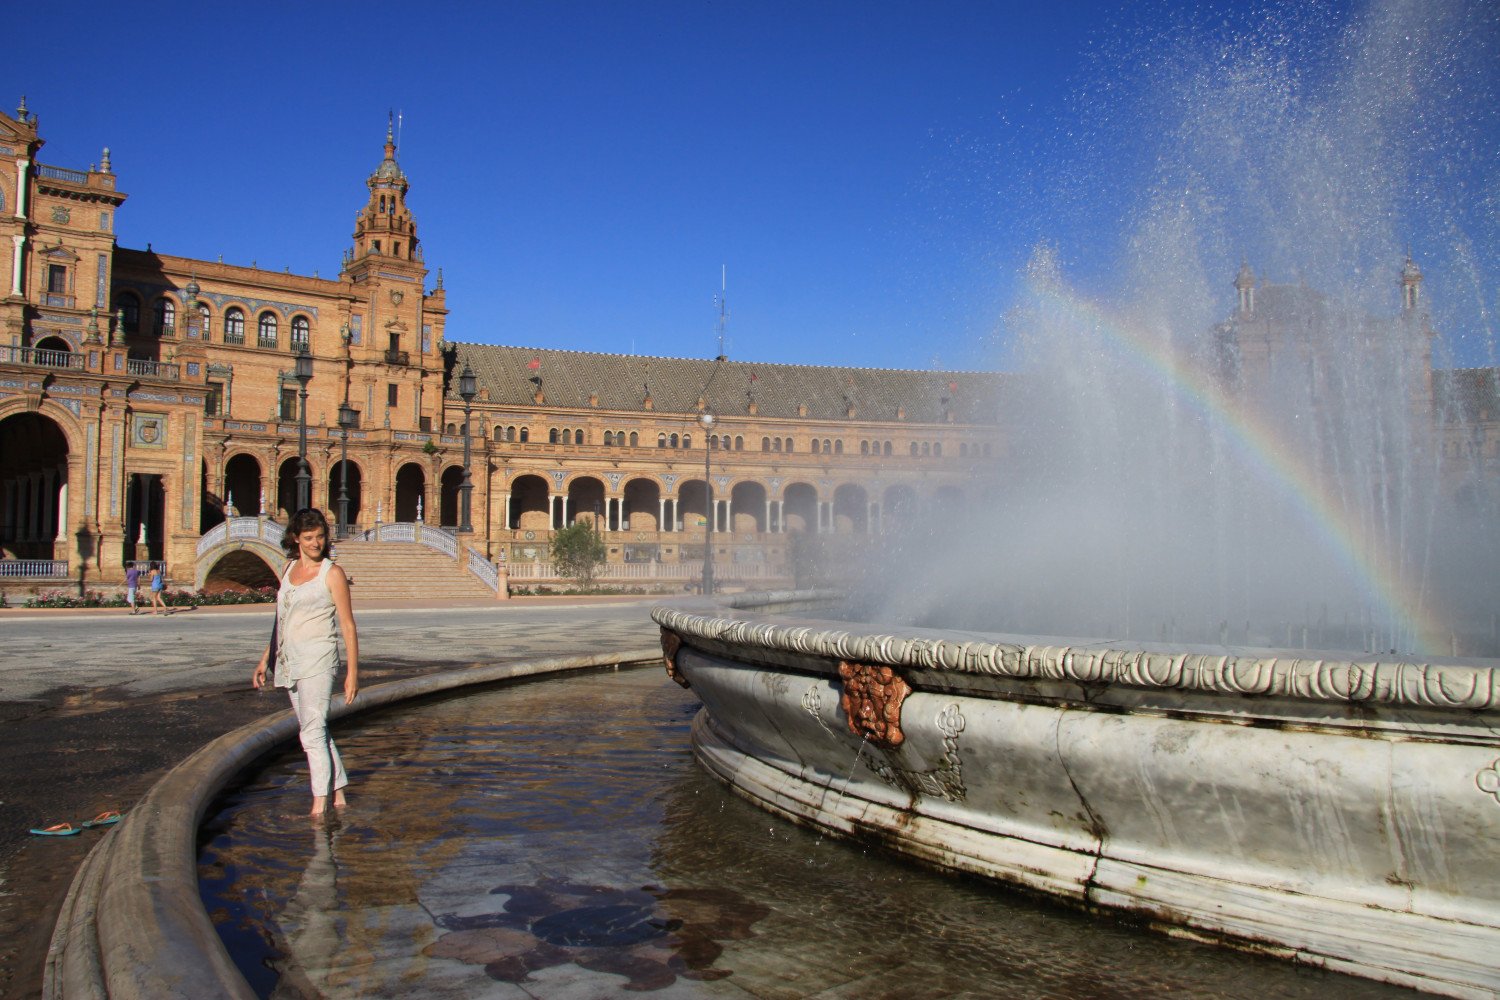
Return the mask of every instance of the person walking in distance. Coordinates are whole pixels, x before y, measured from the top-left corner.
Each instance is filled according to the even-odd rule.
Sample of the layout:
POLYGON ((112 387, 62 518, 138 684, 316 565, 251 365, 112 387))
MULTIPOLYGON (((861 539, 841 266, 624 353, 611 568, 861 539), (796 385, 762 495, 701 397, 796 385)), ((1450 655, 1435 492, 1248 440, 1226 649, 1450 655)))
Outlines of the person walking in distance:
POLYGON ((125 577, 127 592, 127 601, 130 608, 130 615, 138 615, 137 597, 141 572, 137 563, 132 560, 127 567, 125 577))
POLYGON ((323 818, 331 798, 333 809, 345 808, 346 771, 326 725, 339 663, 338 642, 341 633, 347 662, 343 690, 345 704, 352 704, 358 692, 358 640, 348 580, 343 570, 329 559, 329 524, 320 510, 301 509, 290 518, 281 544, 290 559, 282 573, 272 638, 253 673, 252 685, 259 690, 269 682, 287 691, 300 726, 300 740, 308 760, 312 793, 311 817, 323 818))
POLYGON ((165 587, 165 564, 157 564, 152 567, 150 583, 152 614, 166 615, 170 613, 164 601, 163 595, 165 587))

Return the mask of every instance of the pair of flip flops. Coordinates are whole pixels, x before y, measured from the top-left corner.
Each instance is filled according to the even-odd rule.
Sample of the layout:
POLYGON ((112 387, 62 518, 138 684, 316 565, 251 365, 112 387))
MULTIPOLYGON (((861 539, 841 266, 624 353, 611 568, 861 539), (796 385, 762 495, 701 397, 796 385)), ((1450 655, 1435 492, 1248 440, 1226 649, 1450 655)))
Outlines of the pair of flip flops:
POLYGON ((119 810, 108 810, 91 819, 77 824, 66 822, 42 828, 31 828, 29 832, 33 835, 55 837, 73 836, 79 834, 83 830, 111 826, 119 822, 122 816, 119 810))

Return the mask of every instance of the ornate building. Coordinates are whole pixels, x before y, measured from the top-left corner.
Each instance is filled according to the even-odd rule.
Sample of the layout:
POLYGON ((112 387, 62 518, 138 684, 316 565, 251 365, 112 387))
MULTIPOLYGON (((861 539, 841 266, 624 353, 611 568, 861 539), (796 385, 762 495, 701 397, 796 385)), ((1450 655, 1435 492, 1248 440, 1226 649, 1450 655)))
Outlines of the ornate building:
POLYGON ((486 559, 503 564, 545 561, 550 532, 583 519, 604 533, 610 562, 676 566, 702 558, 711 479, 716 559, 727 567, 785 566, 789 535, 871 536, 965 502, 974 481, 1004 449, 994 405, 1003 377, 992 373, 909 372, 637 357, 449 342, 441 269, 431 282, 390 129, 336 278, 309 277, 116 246, 114 216, 124 203, 107 150, 87 171, 41 164, 43 140, 23 100, 14 117, 0 114, 0 222, 11 284, 0 311, 0 541, 9 560, 54 561, 49 573, 87 581, 118 581, 130 559, 167 560, 175 580, 203 585, 225 570, 241 582, 266 577, 266 545, 248 562, 216 527, 234 515, 280 518, 298 505, 300 440, 305 432, 310 499, 360 532, 391 523, 441 526, 486 559), (473 375, 465 476, 465 370, 473 375))

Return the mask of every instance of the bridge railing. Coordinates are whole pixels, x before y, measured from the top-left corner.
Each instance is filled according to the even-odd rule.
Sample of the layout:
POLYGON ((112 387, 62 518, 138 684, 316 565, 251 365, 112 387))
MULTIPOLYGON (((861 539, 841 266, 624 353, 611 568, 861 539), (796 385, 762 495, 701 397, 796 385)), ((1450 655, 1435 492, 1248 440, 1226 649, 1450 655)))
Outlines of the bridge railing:
POLYGON ((68 562, 63 560, 5 559, 0 561, 0 577, 11 578, 64 578, 68 576, 68 562))
POLYGON ((269 518, 253 517, 233 517, 215 526, 201 536, 197 544, 197 556, 200 558, 215 547, 234 541, 257 540, 279 547, 285 532, 284 526, 269 518))

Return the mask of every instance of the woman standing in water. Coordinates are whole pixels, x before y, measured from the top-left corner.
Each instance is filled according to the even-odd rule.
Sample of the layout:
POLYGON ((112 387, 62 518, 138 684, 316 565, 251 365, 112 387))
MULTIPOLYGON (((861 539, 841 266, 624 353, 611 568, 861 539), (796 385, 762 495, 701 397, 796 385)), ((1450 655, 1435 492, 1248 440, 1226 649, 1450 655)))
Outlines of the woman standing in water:
POLYGON ((253 674, 253 684, 258 690, 266 685, 270 657, 275 653, 273 684, 287 690, 300 725, 300 740, 308 759, 313 797, 311 817, 323 817, 331 795, 334 809, 344 808, 347 777, 338 752, 327 729, 327 717, 338 667, 338 634, 341 630, 347 659, 344 687, 345 704, 352 704, 358 690, 358 637, 351 604, 349 583, 344 571, 328 558, 328 523, 321 511, 306 508, 296 512, 290 520, 281 544, 291 560, 283 571, 278 595, 276 629, 253 674))

